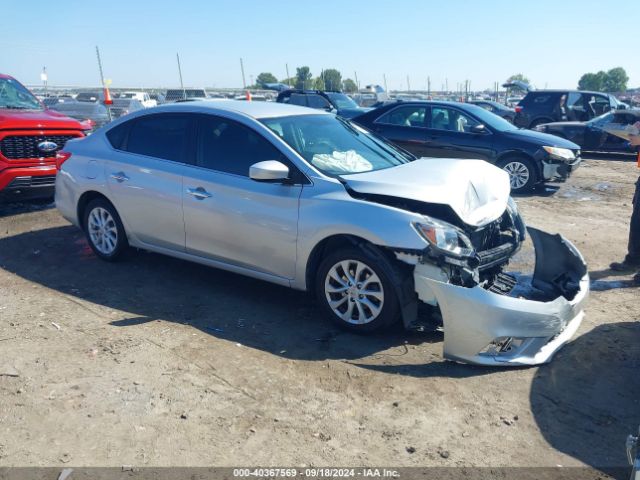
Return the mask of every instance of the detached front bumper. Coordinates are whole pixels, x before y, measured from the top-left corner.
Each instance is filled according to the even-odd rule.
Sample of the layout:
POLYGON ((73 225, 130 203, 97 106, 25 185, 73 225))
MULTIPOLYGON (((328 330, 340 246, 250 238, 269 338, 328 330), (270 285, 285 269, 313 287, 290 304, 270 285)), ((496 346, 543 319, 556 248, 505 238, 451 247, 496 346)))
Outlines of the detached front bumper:
POLYGON ((452 360, 483 365, 534 365, 549 362, 557 351, 570 340, 578 328, 584 316, 583 309, 589 292, 589 277, 584 259, 575 247, 560 235, 551 235, 535 229, 528 228, 536 250, 536 265, 531 287, 525 291, 519 285, 508 294, 496 293, 480 285, 469 288, 446 282, 441 275, 434 275, 433 266, 420 264, 416 266, 414 276, 416 292, 421 300, 431 303, 435 300, 441 311, 444 329, 444 357, 452 360))

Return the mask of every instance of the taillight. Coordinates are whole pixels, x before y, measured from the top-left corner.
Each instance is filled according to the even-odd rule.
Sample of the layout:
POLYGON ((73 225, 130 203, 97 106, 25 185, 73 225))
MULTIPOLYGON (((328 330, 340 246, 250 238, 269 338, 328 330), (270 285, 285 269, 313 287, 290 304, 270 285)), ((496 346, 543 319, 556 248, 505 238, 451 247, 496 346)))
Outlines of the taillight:
POLYGON ((521 113, 523 111, 523 107, 521 106, 516 106, 515 108, 515 112, 517 113, 521 113))
POLYGON ((58 171, 61 170, 62 164, 70 158, 72 154, 69 152, 62 151, 58 151, 56 154, 56 167, 58 171))

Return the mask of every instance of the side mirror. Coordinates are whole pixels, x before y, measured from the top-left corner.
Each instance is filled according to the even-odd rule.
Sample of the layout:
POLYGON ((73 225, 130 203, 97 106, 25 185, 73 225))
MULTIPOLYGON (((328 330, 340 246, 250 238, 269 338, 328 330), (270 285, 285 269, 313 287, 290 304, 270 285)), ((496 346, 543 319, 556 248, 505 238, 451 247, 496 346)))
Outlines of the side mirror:
POLYGON ((471 133, 478 134, 488 133, 487 132, 487 130, 484 124, 479 124, 474 126, 470 128, 471 133))
POLYGON ((289 168, 281 162, 274 160, 267 160, 269 161, 264 161, 253 164, 250 168, 249 175, 250 178, 256 181, 267 182, 283 182, 289 179, 289 168))

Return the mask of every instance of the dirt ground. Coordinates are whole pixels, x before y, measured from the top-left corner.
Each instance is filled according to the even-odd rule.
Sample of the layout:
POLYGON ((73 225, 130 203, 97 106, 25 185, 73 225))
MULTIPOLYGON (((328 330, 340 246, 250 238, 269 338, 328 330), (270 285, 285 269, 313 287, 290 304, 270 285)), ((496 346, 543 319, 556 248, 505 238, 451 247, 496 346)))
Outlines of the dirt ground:
MULTIPOLYGON (((528 224, 562 234, 575 243, 587 259, 594 283, 586 317, 576 337, 547 365, 536 368, 481 368, 442 361, 442 334, 395 332, 366 337, 340 332, 324 319, 306 294, 155 254, 132 251, 124 261, 110 265, 94 257, 80 232, 63 220, 52 206, 35 203, 0 205, 0 466, 170 466, 174 465, 371 466, 625 466, 624 438, 640 425, 640 288, 630 286, 630 276, 616 276, 606 270, 610 262, 624 257, 633 186, 639 173, 632 161, 589 159, 567 183, 517 200, 528 224)), ((531 251, 523 251, 524 264, 532 259, 531 251)))

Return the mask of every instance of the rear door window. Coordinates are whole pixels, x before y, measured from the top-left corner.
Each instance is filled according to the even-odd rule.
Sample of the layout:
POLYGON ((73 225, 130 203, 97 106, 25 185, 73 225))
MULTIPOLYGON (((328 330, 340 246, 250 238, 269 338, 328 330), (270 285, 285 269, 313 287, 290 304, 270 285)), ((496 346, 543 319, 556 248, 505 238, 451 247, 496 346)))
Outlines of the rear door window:
POLYGON ((302 106, 307 106, 307 103, 306 96, 302 94, 298 94, 294 93, 289 97, 289 99, 288 103, 295 105, 302 106))
POLYGON ((307 95, 307 101, 310 108, 320 109, 331 108, 331 105, 328 100, 321 96, 316 94, 307 95))
POLYGON ((190 116, 185 114, 157 114, 144 116, 133 120, 126 144, 126 150, 129 152, 177 162, 186 163, 190 121, 190 116))

